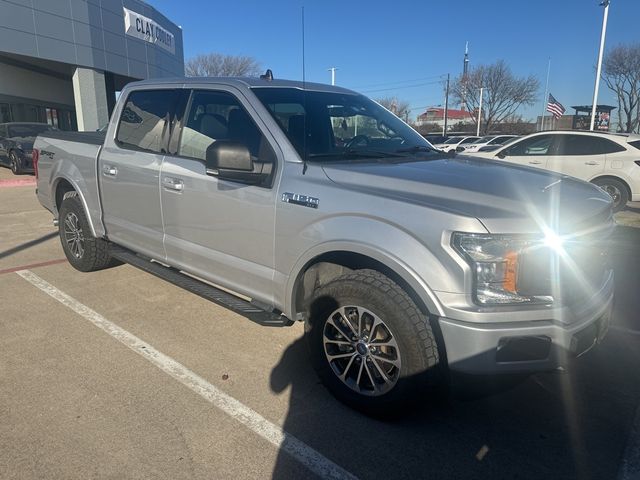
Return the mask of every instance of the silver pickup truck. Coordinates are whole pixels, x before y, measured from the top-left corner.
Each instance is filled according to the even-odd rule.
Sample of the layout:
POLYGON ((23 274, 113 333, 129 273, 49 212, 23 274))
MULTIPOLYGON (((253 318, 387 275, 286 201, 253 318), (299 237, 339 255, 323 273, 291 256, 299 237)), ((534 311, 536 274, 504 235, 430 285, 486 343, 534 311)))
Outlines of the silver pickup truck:
POLYGON ((527 373, 557 368, 598 343, 606 333, 613 301, 613 274, 606 260, 607 237, 613 228, 611 198, 597 187, 564 175, 439 152, 400 119, 364 96, 342 88, 282 80, 191 78, 132 83, 123 90, 106 133, 48 133, 38 137, 34 147, 40 203, 52 212, 66 256, 75 269, 87 272, 126 262, 269 326, 305 321, 311 361, 327 388, 345 403, 368 412, 390 411, 410 401, 422 401, 430 389, 446 381, 450 371, 478 374, 527 373))

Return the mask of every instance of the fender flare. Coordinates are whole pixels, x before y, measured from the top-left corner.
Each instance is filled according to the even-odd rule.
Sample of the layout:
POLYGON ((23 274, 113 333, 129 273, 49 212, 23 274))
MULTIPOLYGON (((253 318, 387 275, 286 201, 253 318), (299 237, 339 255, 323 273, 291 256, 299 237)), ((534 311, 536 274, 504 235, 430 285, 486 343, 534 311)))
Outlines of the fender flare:
POLYGON ((359 255, 363 255, 383 264, 401 278, 414 292, 430 313, 440 316, 444 316, 444 311, 434 292, 407 263, 389 252, 384 251, 368 244, 339 241, 331 241, 314 246, 305 252, 296 262, 288 278, 285 295, 285 305, 289 310, 288 314, 295 316, 296 310, 296 303, 295 292, 302 277, 302 273, 306 271, 310 264, 315 263, 314 260, 326 254, 334 252, 349 252, 359 255))

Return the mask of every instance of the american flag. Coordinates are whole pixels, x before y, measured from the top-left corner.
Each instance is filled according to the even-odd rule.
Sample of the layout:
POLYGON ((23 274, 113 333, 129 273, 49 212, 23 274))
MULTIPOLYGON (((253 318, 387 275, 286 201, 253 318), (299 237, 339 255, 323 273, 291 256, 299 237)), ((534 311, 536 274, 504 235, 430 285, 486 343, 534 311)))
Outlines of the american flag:
POLYGON ((559 119, 564 114, 565 110, 564 106, 555 99, 552 94, 549 94, 548 102, 546 110, 552 114, 555 119, 559 119))

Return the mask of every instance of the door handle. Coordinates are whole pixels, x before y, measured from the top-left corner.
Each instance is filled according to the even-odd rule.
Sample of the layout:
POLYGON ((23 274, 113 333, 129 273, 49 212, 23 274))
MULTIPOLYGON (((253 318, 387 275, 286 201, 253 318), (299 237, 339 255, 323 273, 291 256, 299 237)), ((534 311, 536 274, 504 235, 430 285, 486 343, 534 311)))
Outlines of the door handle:
POLYGON ((585 162, 585 165, 599 165, 599 162, 595 161, 589 161, 585 162))
POLYGON ((543 163, 541 162, 536 160, 534 161, 530 161, 527 163, 531 164, 535 164, 537 165, 543 163))
POLYGON ((105 165, 103 165, 102 170, 103 175, 113 177, 117 176, 117 168, 113 166, 105 165))
POLYGON ((163 177, 162 184, 163 182, 163 187, 169 190, 180 192, 184 190, 184 183, 181 179, 170 177, 163 177))

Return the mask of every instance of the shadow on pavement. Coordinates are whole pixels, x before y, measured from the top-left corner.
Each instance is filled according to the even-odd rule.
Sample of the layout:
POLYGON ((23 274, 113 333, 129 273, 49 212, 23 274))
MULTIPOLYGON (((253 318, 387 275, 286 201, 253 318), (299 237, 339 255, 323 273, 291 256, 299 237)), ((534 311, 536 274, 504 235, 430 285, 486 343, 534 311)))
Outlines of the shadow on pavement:
POLYGON ((0 259, 7 257, 19 252, 30 248, 47 241, 58 236, 58 232, 56 231, 37 238, 21 244, 4 251, 0 253, 0 259))
MULTIPOLYGON (((462 388, 453 388, 447 402, 433 402, 425 397, 424 408, 408 413, 400 420, 383 422, 362 415, 344 406, 332 397, 319 382, 310 365, 304 340, 300 339, 289 346, 271 373, 271 389, 280 394, 289 389, 290 407, 283 424, 284 429, 359 478, 419 479, 424 478, 611 479, 616 479, 640 398, 640 337, 612 328, 601 344, 573 362, 568 370, 487 382, 483 379, 462 383, 462 388)), ((621 227, 616 231, 611 259, 616 275, 617 298, 613 323, 635 331, 640 330, 638 283, 640 267, 640 230, 621 227)), ((272 476, 277 480, 289 478, 291 458, 281 451, 272 476)))

